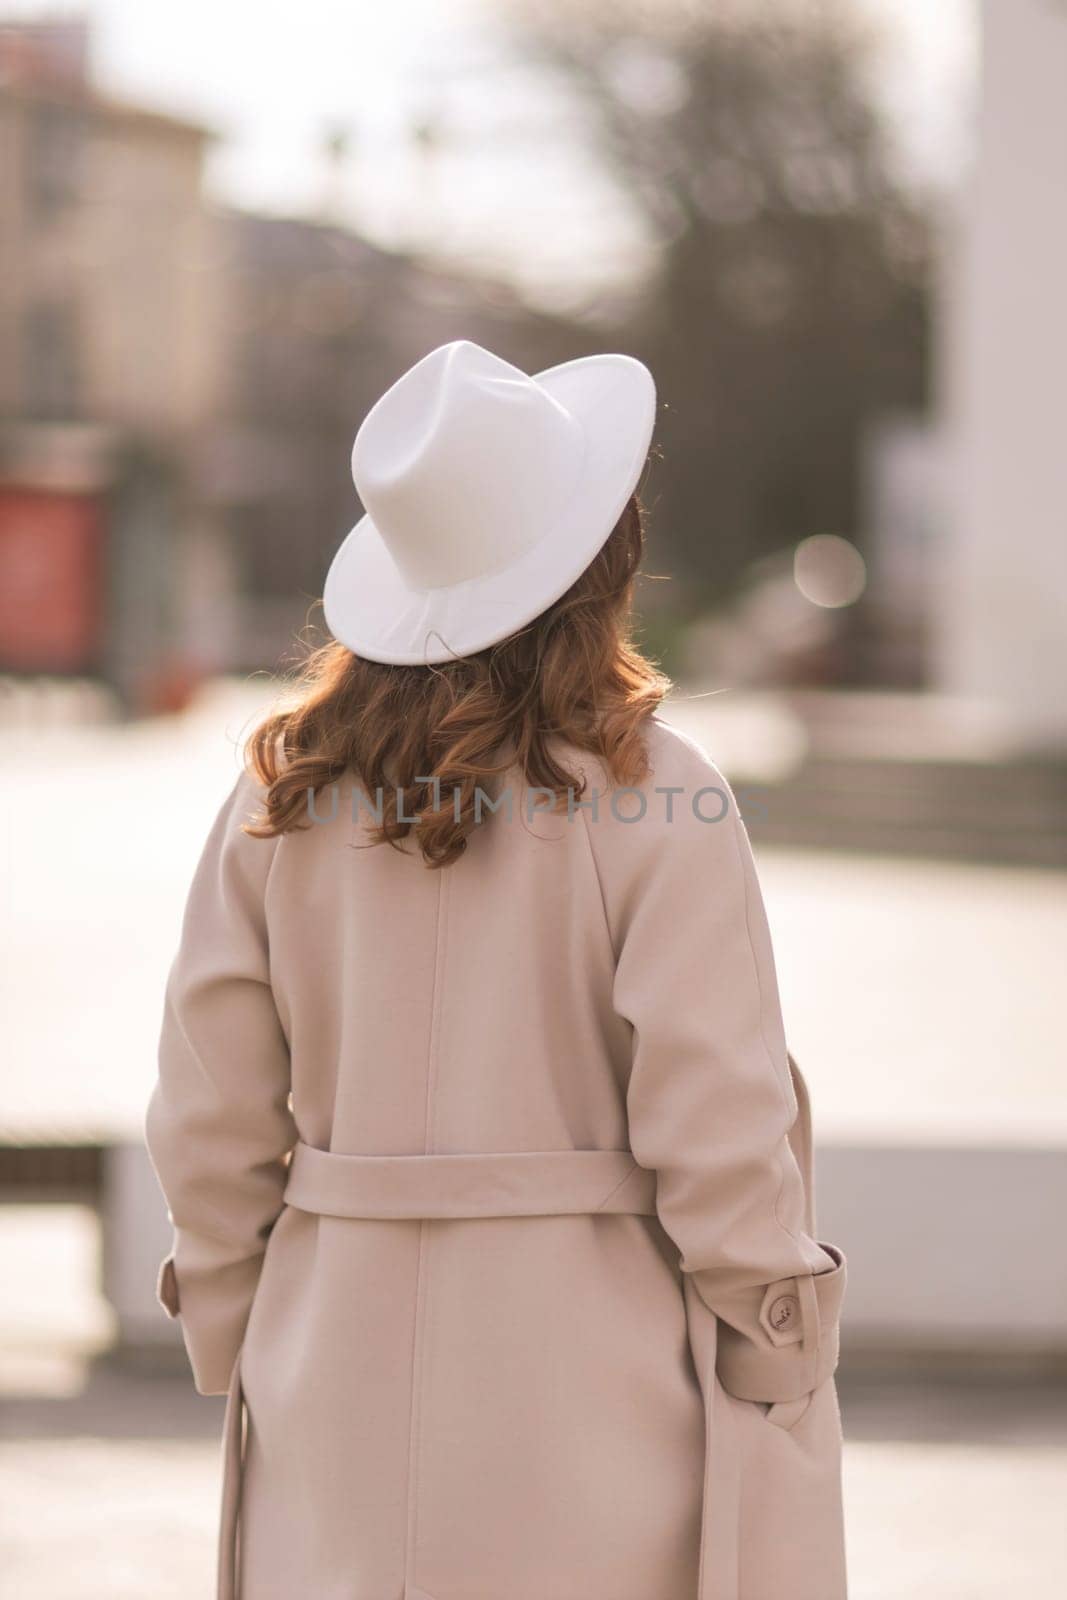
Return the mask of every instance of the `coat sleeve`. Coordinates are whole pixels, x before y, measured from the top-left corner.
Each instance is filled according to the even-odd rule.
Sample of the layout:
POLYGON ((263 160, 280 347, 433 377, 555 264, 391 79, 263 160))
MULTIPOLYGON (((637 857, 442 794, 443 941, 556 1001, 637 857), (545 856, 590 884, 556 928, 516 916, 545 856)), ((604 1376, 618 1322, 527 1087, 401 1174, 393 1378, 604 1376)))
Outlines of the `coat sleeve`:
POLYGON ((834 1246, 819 1243, 805 1231, 807 1190, 789 1139, 800 1110, 789 1066, 768 926, 746 831, 726 779, 697 747, 658 724, 654 742, 659 758, 641 817, 632 798, 587 823, 616 954, 613 1007, 632 1027, 632 1064, 626 1097, 632 1150, 639 1164, 657 1172, 657 1211, 700 1297, 718 1319, 717 1372, 722 1385, 737 1398, 771 1403, 802 1399, 835 1371, 838 1357, 838 1319, 845 1278, 845 1256, 834 1246))
POLYGON ((161 1267, 157 1293, 169 1316, 179 1316, 198 1391, 204 1394, 225 1392, 241 1344, 270 1230, 282 1208, 287 1156, 297 1137, 289 1105, 289 1050, 271 990, 264 900, 267 880, 279 840, 254 840, 240 830, 257 808, 258 791, 249 776, 241 775, 221 808, 206 842, 189 891, 178 949, 167 980, 158 1053, 158 1077, 145 1117, 145 1140, 174 1225, 174 1248, 161 1267))

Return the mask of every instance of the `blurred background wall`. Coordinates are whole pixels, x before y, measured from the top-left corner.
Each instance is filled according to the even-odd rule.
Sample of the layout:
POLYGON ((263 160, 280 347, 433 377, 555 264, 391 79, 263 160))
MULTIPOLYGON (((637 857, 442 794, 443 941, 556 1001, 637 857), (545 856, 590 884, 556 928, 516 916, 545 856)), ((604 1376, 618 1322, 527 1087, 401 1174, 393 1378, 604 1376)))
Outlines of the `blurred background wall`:
POLYGON ((1062 1514, 1067 1407, 1067 1100, 1060 1000, 1067 905, 1067 467, 1060 396, 1067 359, 1067 10, 1053 0, 729 0, 423 1, 377 9, 313 0, 299 8, 94 0, 67 10, 12 0, 0 8, 0 778, 5 830, 0 1101, 0 1407, 0 1593, 78 1599, 208 1592, 218 1409, 192 1395, 176 1334, 152 1299, 168 1225, 139 1141, 165 979, 189 875, 251 723, 322 630, 320 586, 332 552, 360 512, 348 470, 352 437, 370 404, 435 344, 473 338, 532 372, 600 348, 639 355, 658 377, 657 447, 644 486, 652 543, 639 598, 641 635, 678 683, 667 713, 703 741, 734 782, 759 859, 778 955, 787 1027, 815 1097, 821 1235, 845 1247, 851 1275, 842 1372, 854 1594, 1058 1598, 1067 1584, 1062 1514), (97 1511, 104 1490, 117 1535, 99 1549, 97 1511))

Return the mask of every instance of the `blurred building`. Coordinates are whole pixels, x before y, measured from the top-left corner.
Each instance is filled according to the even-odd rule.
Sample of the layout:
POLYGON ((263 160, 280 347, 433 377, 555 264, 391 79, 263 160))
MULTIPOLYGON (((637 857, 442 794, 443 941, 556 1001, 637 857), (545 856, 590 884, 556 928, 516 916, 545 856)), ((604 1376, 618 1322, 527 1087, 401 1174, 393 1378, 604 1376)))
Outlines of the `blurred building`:
POLYGON ((335 221, 259 216, 211 206, 202 186, 209 129, 101 95, 92 83, 85 25, 58 23, 0 27, 0 199, 6 254, 0 301, 0 671, 99 676, 113 685, 132 709, 162 709, 179 703, 199 678, 218 671, 272 668, 292 653, 320 591, 331 553, 360 512, 348 466, 355 429, 377 396, 418 357, 451 338, 473 338, 533 371, 594 349, 591 332, 531 311, 505 286, 374 246, 335 221))
POLYGON ((353 438, 362 418, 385 388, 431 348, 452 338, 471 338, 534 370, 593 349, 590 332, 529 310, 498 282, 443 272, 431 263, 381 249, 334 222, 262 216, 233 211, 216 218, 224 358, 216 413, 199 441, 197 492, 214 507, 231 573, 229 617, 216 617, 216 638, 225 635, 228 664, 248 671, 292 656, 299 635, 322 624, 316 604, 330 556, 361 512, 349 470, 353 438))
POLYGON ((140 667, 148 655, 160 676, 177 669, 182 596, 209 518, 193 490, 189 468, 196 432, 214 404, 219 367, 210 270, 211 222, 201 197, 202 172, 208 129, 103 95, 91 85, 85 23, 9 24, 0 28, 0 213, 3 217, 4 263, 0 289, 0 668, 103 675, 128 695, 163 694, 162 684, 150 688, 140 667))
POLYGON ((1027 746, 1064 751, 1067 746, 1067 452, 1064 447, 1063 374, 1067 364, 1067 214, 1063 157, 1067 151, 1067 7, 1044 0, 982 0, 982 81, 977 130, 977 159, 966 199, 957 275, 948 304, 946 399, 952 438, 953 501, 942 625, 934 665, 940 686, 953 693, 985 700, 1002 710, 1027 746))
POLYGON ((903 687, 923 686, 949 699, 954 720, 965 714, 983 718, 1007 747, 1025 755, 1061 757, 1067 746, 1067 458, 1063 443, 1062 373, 1067 365, 1067 211, 1064 204, 1064 154, 1067 144, 1067 8, 1040 0, 982 0, 980 77, 973 167, 954 209, 938 297, 937 405, 933 417, 894 417, 869 432, 865 478, 872 581, 867 611, 877 654, 875 680, 903 687))

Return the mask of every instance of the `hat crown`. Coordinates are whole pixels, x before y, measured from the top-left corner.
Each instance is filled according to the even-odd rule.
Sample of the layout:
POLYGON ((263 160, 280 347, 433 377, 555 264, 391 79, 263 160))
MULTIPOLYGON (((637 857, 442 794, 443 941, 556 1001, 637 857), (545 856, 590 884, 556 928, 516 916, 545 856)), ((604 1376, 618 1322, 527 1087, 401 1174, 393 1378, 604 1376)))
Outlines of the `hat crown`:
POLYGON ((371 409, 357 433, 352 454, 352 475, 361 500, 407 584, 416 589, 434 589, 485 576, 505 567, 543 538, 581 473, 586 437, 581 422, 531 376, 476 344, 462 339, 430 352, 398 380, 371 409))

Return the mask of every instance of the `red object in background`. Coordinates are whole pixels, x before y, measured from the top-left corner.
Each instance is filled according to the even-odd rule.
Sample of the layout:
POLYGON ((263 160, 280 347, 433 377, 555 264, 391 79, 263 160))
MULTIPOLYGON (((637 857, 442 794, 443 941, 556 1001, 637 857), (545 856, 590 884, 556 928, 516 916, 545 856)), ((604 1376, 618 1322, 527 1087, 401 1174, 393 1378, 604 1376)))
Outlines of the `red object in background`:
POLYGON ((96 497, 0 485, 0 668, 17 671, 74 672, 90 669, 96 662, 104 608, 103 585, 103 513, 96 497))
POLYGON ((143 715, 162 715, 179 713, 189 706, 204 681, 205 674, 190 660, 175 657, 167 661, 153 673, 148 673, 138 684, 136 708, 143 715))

